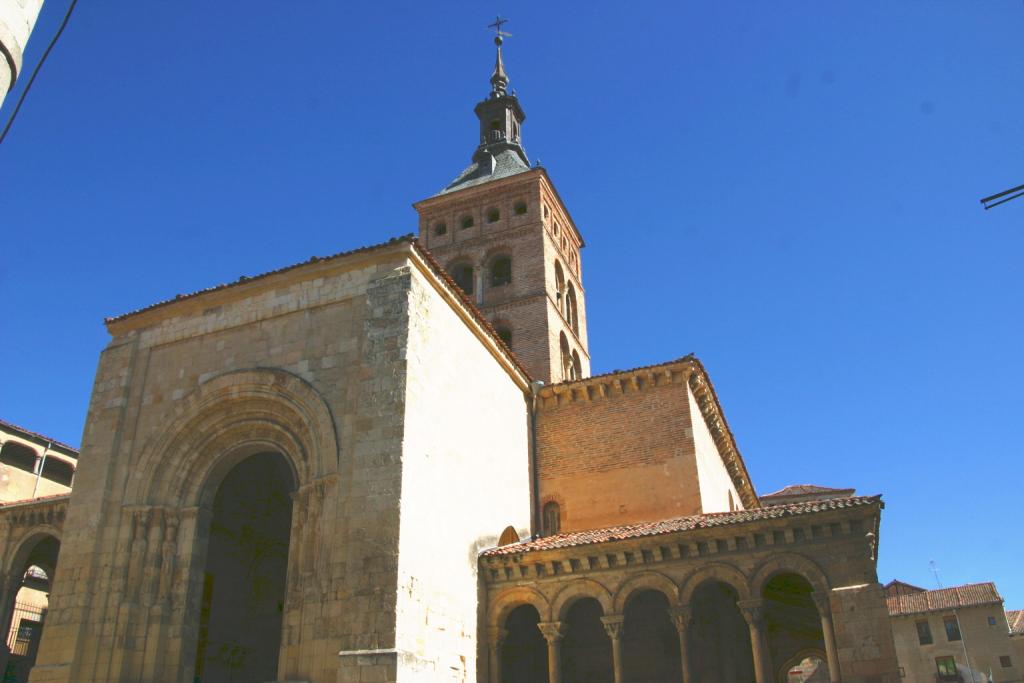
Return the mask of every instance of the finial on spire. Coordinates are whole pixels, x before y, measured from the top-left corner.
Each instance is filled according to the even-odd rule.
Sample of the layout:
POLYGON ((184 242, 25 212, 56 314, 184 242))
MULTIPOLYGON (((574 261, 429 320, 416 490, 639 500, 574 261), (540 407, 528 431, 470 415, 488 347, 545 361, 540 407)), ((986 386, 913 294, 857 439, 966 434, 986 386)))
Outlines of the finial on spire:
POLYGON ((504 37, 510 37, 510 34, 501 30, 503 25, 509 20, 498 15, 494 23, 491 24, 487 27, 495 30, 495 34, 494 42, 497 48, 496 62, 494 71, 490 80, 492 87, 492 97, 498 97, 506 95, 509 79, 504 69, 501 52, 504 37))

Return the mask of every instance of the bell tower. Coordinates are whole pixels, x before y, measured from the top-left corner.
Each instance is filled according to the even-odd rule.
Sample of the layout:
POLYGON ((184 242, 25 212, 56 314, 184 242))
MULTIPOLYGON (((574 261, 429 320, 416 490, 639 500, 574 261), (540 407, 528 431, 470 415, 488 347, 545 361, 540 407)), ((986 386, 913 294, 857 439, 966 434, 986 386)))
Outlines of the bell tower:
POLYGON ((590 376, 590 366, 580 251, 585 243, 545 169, 538 164, 531 167, 521 140, 521 127, 526 117, 514 91, 509 91, 502 53, 501 18, 491 27, 497 29, 495 66, 490 80, 491 92, 473 109, 479 121, 479 141, 468 167, 438 194, 413 204, 419 214, 419 239, 478 306, 534 378, 553 383, 590 376))

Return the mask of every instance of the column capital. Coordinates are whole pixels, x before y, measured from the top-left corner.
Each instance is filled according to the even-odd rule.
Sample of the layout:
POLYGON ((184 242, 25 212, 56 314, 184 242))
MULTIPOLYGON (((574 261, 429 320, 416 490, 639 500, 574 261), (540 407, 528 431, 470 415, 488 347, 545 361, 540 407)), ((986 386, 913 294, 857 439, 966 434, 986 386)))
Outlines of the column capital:
POLYGON ((758 627, 762 625, 764 617, 763 612, 765 604, 765 600, 760 598, 744 600, 737 601, 737 606, 740 610, 742 615, 750 627, 758 627))
POLYGON ((814 591, 810 595, 819 613, 822 618, 831 617, 830 600, 828 592, 822 592, 814 591))
POLYGON ((683 633, 689 626, 692 620, 693 612, 691 605, 680 605, 670 609, 670 616, 678 632, 683 633))
POLYGON ((553 622, 541 622, 537 624, 538 627, 546 641, 550 644, 554 644, 559 642, 564 638, 566 631, 566 627, 564 622, 557 621, 553 622))
POLYGON ((600 619, 608 636, 613 640, 621 638, 623 632, 625 619, 624 615, 609 615, 600 617, 600 619))

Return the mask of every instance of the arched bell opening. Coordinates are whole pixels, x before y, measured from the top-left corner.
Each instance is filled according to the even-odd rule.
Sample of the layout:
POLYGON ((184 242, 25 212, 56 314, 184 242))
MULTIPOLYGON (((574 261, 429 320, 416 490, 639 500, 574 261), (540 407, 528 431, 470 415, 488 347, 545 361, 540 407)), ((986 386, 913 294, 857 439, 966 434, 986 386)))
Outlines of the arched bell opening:
POLYGON ((547 645, 538 626, 540 615, 533 605, 525 604, 517 607, 510 612, 504 624, 505 636, 501 646, 501 673, 500 682, 505 683, 530 683, 547 680, 548 670, 547 645))
POLYGON ((296 487, 292 469, 286 458, 278 453, 259 453, 248 457, 234 465, 215 487, 206 492, 208 524, 199 526, 197 535, 205 545, 199 608, 193 618, 197 623, 197 639, 194 664, 194 680, 198 683, 228 683, 232 681, 271 681, 277 679, 285 597, 292 510, 292 494, 296 487))
POLYGON ((614 676, 611 641, 601 620, 603 613, 601 605, 597 599, 586 597, 578 600, 569 607, 564 618, 565 635, 561 645, 561 670, 563 683, 613 683, 614 676))
POLYGON ((647 589, 632 594, 626 604, 622 643, 624 680, 637 683, 678 683, 682 678, 678 631, 672 621, 669 599, 659 590, 647 589))
POLYGON ((746 683, 755 679, 753 659, 749 628, 738 607, 738 592, 726 582, 710 580, 700 585, 694 592, 692 600, 693 619, 688 650, 693 661, 692 665, 696 680, 726 683, 746 683))

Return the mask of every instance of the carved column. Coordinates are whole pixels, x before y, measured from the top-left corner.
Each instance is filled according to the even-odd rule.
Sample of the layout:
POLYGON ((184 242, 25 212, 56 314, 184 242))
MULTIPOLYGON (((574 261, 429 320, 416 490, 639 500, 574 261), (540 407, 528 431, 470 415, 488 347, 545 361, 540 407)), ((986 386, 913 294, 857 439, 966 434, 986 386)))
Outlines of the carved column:
POLYGON ((601 617, 601 621, 612 643, 614 683, 622 683, 623 679, 622 672, 622 637, 624 625, 624 615, 610 615, 601 617))
POLYGON ((683 683, 695 683, 696 680, 692 668, 688 643, 688 639, 689 628, 692 621, 692 608, 688 605, 683 605, 672 610, 670 614, 677 631, 679 639, 679 647, 682 676, 683 683))
POLYGON ((490 683, 500 683, 501 665, 501 645, 508 634, 507 630, 496 626, 488 627, 489 668, 489 679, 490 683))
POLYGON ((753 655, 756 679, 756 683, 772 683, 772 679, 770 655, 767 644, 763 612, 765 600, 761 599, 750 599, 752 600, 739 601, 737 605, 748 624, 753 655))
POLYGON ((841 683, 841 676, 835 639, 833 621, 828 593, 814 592, 811 596, 820 615, 821 623, 830 678, 830 683, 841 683))
POLYGON ((561 683, 560 668, 560 643, 565 634, 565 626, 563 622, 546 622, 538 623, 538 627, 541 631, 547 643, 548 651, 548 683, 561 683))

